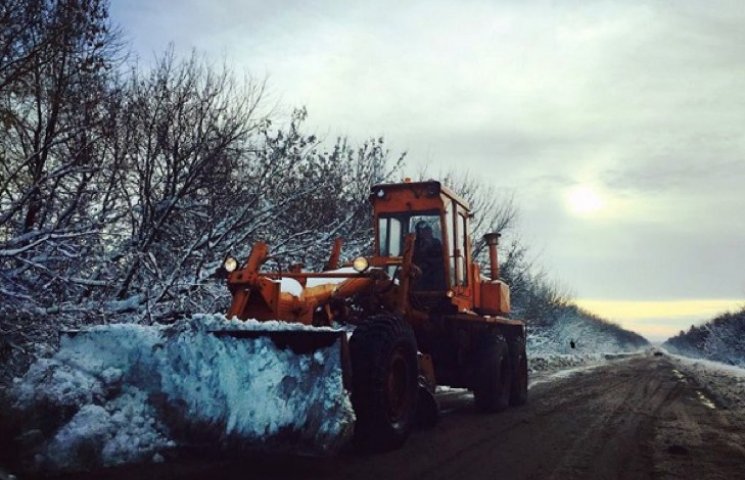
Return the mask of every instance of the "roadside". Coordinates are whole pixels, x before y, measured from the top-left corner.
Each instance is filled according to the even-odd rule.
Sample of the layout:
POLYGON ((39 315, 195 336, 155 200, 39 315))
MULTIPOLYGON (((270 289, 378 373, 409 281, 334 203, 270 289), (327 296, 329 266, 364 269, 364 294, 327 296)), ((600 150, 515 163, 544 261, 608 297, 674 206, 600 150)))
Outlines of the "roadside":
POLYGON ((665 478, 698 478, 717 479, 741 478, 745 468, 745 401, 741 396, 745 390, 745 371, 714 362, 665 354, 656 361, 669 365, 670 371, 678 390, 686 393, 686 404, 671 404, 660 415, 655 425, 655 462, 665 478))
POLYGON ((648 354, 649 350, 641 350, 634 352, 608 353, 585 353, 577 354, 535 353, 530 357, 529 366, 530 377, 529 382, 530 386, 549 380, 568 377, 575 373, 598 367, 607 364, 608 362, 627 359, 636 356, 648 354))
MULTIPOLYGON (((604 365, 611 361, 626 358, 627 354, 583 354, 579 355, 563 354, 545 354, 533 358, 531 363, 530 384, 531 390, 542 383, 562 380, 582 372, 586 372, 604 365)), ((437 398, 441 408, 442 415, 446 416, 452 413, 472 408, 473 397, 470 391, 463 389, 453 389, 445 387, 438 389, 437 398)), ((141 437, 135 433, 129 434, 132 428, 128 426, 115 430, 114 440, 124 434, 137 441, 134 448, 138 451, 148 445, 146 436, 141 437)), ((158 462, 173 460, 180 461, 183 451, 179 454, 178 449, 170 449, 174 451, 159 456, 158 462)), ((93 428, 101 429, 100 421, 97 420, 86 427, 84 433, 93 428)), ((139 416, 135 415, 131 420, 132 425, 138 425, 143 422, 138 420, 139 416)), ((66 387, 61 390, 69 396, 73 389, 66 387)), ((69 439, 65 443, 67 449, 71 448, 69 439)), ((50 387, 44 387, 43 391, 48 392, 50 387)), ((29 401, 28 404, 31 409, 33 402, 29 401)), ((95 358, 100 359, 100 354, 96 354, 95 358)), ((147 460, 142 467, 147 468, 147 460)), ((143 462, 131 462, 136 465, 143 462)), ((129 345, 133 342, 124 342, 129 345)), ((56 371, 58 376, 61 371, 56 371)))
POLYGON ((742 368, 704 359, 698 359, 667 353, 669 357, 681 372, 695 378, 697 382, 707 389, 719 405, 725 408, 739 411, 745 414, 745 368, 742 368))
MULTIPOLYGON (((438 394, 444 411, 436 427, 416 431, 402 449, 378 455, 362 455, 350 449, 333 458, 275 457, 259 454, 216 455, 197 450, 162 463, 114 468, 82 475, 61 477, 75 480, 110 478, 197 479, 214 477, 223 479, 268 478, 368 479, 386 478, 475 479, 490 477, 505 479, 739 479, 745 468, 745 411, 724 403, 714 389, 698 379, 686 366, 689 362, 665 355, 657 356, 650 350, 638 354, 564 370, 533 374, 528 405, 493 415, 483 415, 474 410, 470 393, 451 389, 438 394)), ((722 377, 719 382, 728 384, 730 379, 722 377)))

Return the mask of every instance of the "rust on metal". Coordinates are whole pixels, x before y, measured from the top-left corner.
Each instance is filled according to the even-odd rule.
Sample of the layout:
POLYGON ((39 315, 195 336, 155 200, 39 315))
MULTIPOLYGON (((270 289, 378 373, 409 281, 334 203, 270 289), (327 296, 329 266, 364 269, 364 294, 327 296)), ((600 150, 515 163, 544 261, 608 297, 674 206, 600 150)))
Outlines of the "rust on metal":
POLYGON ((341 251, 343 244, 343 238, 336 238, 333 244, 329 259, 324 268, 324 270, 333 270, 339 268, 339 263, 341 251))

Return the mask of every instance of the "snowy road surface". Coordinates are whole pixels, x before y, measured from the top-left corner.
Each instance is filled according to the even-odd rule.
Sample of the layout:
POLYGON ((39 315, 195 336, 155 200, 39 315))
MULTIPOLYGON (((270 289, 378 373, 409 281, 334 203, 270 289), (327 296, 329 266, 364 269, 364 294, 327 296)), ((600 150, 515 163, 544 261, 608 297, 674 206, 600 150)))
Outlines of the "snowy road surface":
POLYGON ((435 429, 416 431, 402 450, 378 455, 365 455, 347 452, 331 459, 248 457, 225 459, 200 454, 155 465, 121 468, 72 478, 167 478, 191 479, 212 478, 280 478, 371 479, 389 478, 468 479, 494 478, 507 479, 646 479, 650 478, 717 479, 743 478, 745 474, 745 409, 736 404, 726 405, 722 397, 703 387, 673 359, 667 356, 641 355, 537 382, 530 389, 530 401, 527 406, 487 417, 473 411, 468 393, 452 391, 439 394, 444 414, 435 429))

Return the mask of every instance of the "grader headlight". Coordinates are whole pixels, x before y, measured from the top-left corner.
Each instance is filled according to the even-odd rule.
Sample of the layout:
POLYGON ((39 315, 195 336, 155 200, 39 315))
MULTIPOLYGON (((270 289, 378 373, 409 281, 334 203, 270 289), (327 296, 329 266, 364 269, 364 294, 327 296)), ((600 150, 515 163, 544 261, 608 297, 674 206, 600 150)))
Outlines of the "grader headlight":
POLYGON ((231 256, 228 256, 224 261, 223 266, 225 270, 229 273, 231 273, 237 269, 238 267, 238 263, 237 259, 231 256))
POLYGON ((361 273, 365 272, 369 267, 369 263, 368 261, 365 257, 362 256, 355 258, 353 262, 353 266, 354 270, 360 273, 361 273))

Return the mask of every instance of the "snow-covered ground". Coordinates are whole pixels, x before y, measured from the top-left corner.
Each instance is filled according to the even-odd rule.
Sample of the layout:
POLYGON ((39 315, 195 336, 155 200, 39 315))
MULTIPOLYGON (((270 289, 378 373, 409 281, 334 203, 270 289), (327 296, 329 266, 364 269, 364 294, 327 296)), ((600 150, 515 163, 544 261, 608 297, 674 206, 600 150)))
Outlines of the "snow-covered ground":
POLYGON ((669 357, 681 372, 693 377, 697 382, 708 390, 718 403, 732 409, 745 410, 745 368, 728 365, 713 361, 693 358, 668 353, 669 357))
POLYGON ((546 328, 529 328, 527 339, 527 349, 530 373, 547 372, 555 372, 561 370, 585 366, 601 364, 618 356, 643 350, 647 345, 641 346, 621 341, 612 331, 604 330, 596 325, 581 318, 569 317, 546 328))
POLYGON ((616 353, 634 351, 648 346, 622 341, 614 330, 610 330, 597 323, 593 323, 584 318, 572 316, 566 316, 549 327, 539 327, 529 328, 527 339, 527 347, 529 352, 537 355, 552 354, 569 354, 576 355, 606 353, 616 353))
POLYGON ((689 358, 700 359, 705 359, 716 363, 732 365, 745 369, 745 342, 739 337, 723 339, 719 331, 717 335, 710 334, 702 345, 698 347, 686 344, 680 345, 673 344, 674 339, 669 339, 662 344, 662 348, 671 353, 689 358))
MULTIPOLYGON (((52 357, 36 361, 22 379, 17 379, 9 393, 19 425, 14 434, 18 435, 27 464, 42 470, 77 470, 135 462, 162 461, 169 451, 182 445, 204 442, 229 448, 263 448, 313 454, 333 453, 350 439, 355 415, 342 379, 341 337, 350 333, 328 328, 313 328, 284 322, 228 321, 221 315, 198 315, 170 327, 119 324, 94 327, 63 337, 59 351, 52 357), (259 329, 279 332, 305 330, 338 337, 329 347, 299 355, 265 337, 247 339, 215 334, 219 330, 255 330, 259 329)), ((547 328, 533 328, 528 332, 527 345, 532 384, 597 366, 638 348, 581 319, 566 319, 547 328)))
MULTIPOLYGON (((333 453, 348 440, 353 428, 354 416, 348 392, 343 388, 340 339, 312 353, 300 354, 278 347, 267 336, 249 339, 215 334, 214 330, 294 330, 305 328, 278 322, 228 321, 222 316, 201 315, 172 327, 159 327, 124 324, 94 327, 63 338, 60 349, 53 357, 37 361, 22 379, 17 379, 10 391, 14 413, 20 421, 19 433, 26 448, 27 462, 41 470, 74 470, 144 461, 162 461, 164 453, 184 442, 204 441, 230 448, 254 447, 314 454, 333 453)), ((333 335, 332 329, 311 329, 333 335)))
POLYGON ((529 389, 541 384, 554 381, 568 378, 574 375, 590 371, 607 363, 607 359, 603 359, 592 362, 588 362, 580 366, 569 368, 560 368, 538 371, 532 374, 529 379, 529 389))

